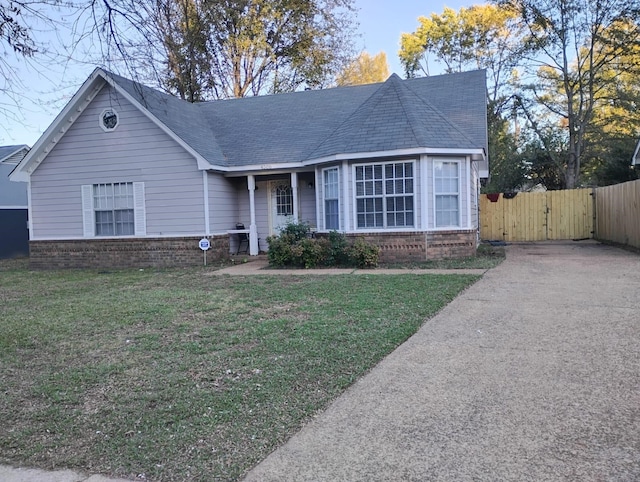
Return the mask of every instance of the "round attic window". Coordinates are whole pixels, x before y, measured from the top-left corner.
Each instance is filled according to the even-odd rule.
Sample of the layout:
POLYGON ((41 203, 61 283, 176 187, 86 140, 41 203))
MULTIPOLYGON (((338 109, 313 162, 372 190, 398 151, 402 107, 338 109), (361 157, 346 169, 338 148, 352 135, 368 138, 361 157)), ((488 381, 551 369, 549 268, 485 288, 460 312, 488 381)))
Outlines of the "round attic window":
POLYGON ((104 131, 110 131, 114 130, 117 126, 119 121, 118 115, 116 111, 112 109, 105 109, 100 116, 100 125, 104 131))

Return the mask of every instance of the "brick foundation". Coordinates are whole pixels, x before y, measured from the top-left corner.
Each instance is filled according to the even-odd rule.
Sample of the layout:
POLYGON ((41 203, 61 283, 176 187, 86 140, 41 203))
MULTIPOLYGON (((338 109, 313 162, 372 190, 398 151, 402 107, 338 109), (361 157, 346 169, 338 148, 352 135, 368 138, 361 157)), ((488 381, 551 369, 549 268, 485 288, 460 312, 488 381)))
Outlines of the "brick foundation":
POLYGON ((360 238, 381 248, 380 255, 380 263, 389 263, 421 261, 429 259, 468 257, 475 254, 477 246, 477 232, 473 230, 465 230, 463 231, 409 232, 398 232, 363 234, 348 234, 347 237, 351 239, 360 238))
POLYGON ((473 230, 467 230, 463 231, 437 231, 427 233, 427 256, 429 259, 452 258, 458 258, 471 256, 475 255, 477 248, 477 231, 473 230))
MULTIPOLYGON (((180 238, 141 238, 119 239, 96 239, 61 241, 30 241, 30 268, 35 269, 98 268, 177 267, 198 266, 203 264, 203 254, 198 245, 199 237, 182 237, 180 238)), ((229 258, 229 236, 210 236, 211 247, 207 252, 207 262, 229 258)))

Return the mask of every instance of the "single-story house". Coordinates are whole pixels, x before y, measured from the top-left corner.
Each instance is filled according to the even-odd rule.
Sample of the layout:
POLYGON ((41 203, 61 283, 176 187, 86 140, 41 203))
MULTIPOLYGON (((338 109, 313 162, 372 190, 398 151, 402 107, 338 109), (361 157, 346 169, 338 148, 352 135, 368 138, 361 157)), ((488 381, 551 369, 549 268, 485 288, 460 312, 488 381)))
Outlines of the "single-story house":
POLYGON ((28 211, 27 182, 10 182, 9 175, 29 151, 29 147, 25 145, 10 145, 8 146, 0 146, 0 258, 7 258, 19 256, 25 256, 29 254, 28 211))
POLYGON ((206 237, 210 243, 209 258, 226 257, 237 250, 238 222, 248 235, 248 256, 268 249, 266 238, 287 223, 296 220, 309 223, 319 235, 338 229, 349 237, 361 236, 381 247, 381 260, 413 260, 473 254, 478 243, 478 202, 480 178, 488 175, 485 71, 402 80, 395 74, 381 83, 192 104, 104 70, 95 70, 11 175, 12 180, 28 181, 31 261, 33 267, 176 266, 203 263, 198 241, 206 237))

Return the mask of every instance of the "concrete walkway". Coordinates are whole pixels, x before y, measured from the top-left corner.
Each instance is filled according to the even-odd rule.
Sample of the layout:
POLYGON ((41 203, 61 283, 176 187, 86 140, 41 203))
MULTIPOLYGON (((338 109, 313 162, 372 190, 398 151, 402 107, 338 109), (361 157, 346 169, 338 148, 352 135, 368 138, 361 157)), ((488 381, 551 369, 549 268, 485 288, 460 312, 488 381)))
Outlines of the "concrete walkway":
POLYGON ((640 256, 592 242, 510 245, 506 261, 461 295, 322 413, 288 442, 252 470, 244 481, 640 481, 640 312, 637 299, 640 293, 640 256))

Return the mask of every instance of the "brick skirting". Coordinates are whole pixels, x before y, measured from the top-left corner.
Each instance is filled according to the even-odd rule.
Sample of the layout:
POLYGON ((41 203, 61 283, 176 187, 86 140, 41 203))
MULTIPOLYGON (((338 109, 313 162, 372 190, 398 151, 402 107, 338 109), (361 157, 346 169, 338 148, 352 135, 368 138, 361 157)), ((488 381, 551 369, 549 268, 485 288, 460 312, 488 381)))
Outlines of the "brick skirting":
MULTIPOLYGON (((180 267, 203 265, 203 254, 198 245, 199 237, 182 237, 180 238, 142 238, 120 239, 96 239, 61 241, 30 241, 30 268, 35 269, 94 268, 180 267)), ((211 247, 207 252, 207 262, 229 258, 229 236, 210 236, 211 247)))
POLYGON ((415 232, 398 232, 363 234, 348 234, 347 237, 351 239, 360 238, 381 248, 380 255, 380 263, 388 263, 422 261, 429 259, 450 258, 473 256, 477 248, 477 230, 467 230, 457 231, 415 232))

